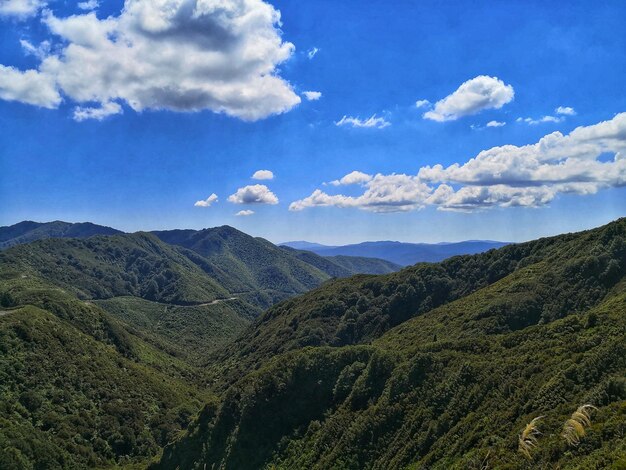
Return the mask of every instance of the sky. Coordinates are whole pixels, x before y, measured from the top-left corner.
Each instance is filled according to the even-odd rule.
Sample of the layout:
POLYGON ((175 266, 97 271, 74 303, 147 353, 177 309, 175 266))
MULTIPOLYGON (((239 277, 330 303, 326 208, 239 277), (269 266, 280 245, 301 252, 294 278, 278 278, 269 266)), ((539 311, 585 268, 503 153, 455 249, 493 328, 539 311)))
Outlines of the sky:
POLYGON ((432 242, 480 239, 519 241, 590 228, 626 215, 626 35, 621 34, 626 13, 624 1, 549 2, 537 1, 357 1, 164 0, 88 1, 0 0, 0 226, 27 220, 90 221, 127 231, 228 226, 277 242, 299 239, 335 245, 371 240, 432 242))

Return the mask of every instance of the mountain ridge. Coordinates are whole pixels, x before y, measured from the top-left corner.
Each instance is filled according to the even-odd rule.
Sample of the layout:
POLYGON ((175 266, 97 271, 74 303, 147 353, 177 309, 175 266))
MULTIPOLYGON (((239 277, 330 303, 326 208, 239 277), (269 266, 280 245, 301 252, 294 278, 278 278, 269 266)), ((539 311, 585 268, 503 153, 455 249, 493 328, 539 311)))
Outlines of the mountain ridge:
POLYGON ((438 262, 453 256, 478 253, 505 246, 510 243, 486 240, 469 240, 460 242, 443 242, 431 244, 425 243, 411 243, 395 241, 370 241, 340 246, 328 246, 307 242, 287 242, 280 245, 311 251, 321 256, 361 256, 365 257, 383 259, 402 266, 408 266, 420 262, 438 262))

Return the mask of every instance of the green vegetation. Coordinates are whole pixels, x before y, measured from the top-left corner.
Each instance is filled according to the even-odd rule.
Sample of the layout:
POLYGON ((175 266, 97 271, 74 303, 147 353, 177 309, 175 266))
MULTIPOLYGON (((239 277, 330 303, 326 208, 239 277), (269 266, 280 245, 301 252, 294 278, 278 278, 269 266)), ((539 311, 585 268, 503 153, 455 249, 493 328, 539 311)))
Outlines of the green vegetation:
POLYGON ((626 450, 626 218, 599 229, 512 246, 480 255, 457 257, 437 265, 418 265, 387 276, 361 276, 333 281, 312 292, 273 307, 240 339, 215 356, 212 368, 220 398, 204 408, 183 439, 166 447, 161 461, 153 468, 238 468, 376 469, 561 468, 624 468, 626 450), (569 445, 562 436, 563 425, 582 402, 598 408, 577 446, 569 445), (520 438, 531 443, 526 456, 519 452, 520 438), (519 433, 538 416, 544 417, 522 437, 519 433), (539 425, 541 434, 532 432, 539 425))
POLYGON ((0 317, 0 450, 0 468, 5 469, 105 467, 144 462, 159 452, 160 447, 173 439, 196 413, 200 404, 211 397, 199 386, 203 381, 200 373, 182 361, 159 350, 130 333, 125 326, 93 305, 82 302, 56 289, 39 286, 40 306, 27 305, 5 309, 0 317))
POLYGON ((87 223, 70 223, 59 221, 44 223, 40 223, 29 221, 24 221, 12 226, 4 227, 0 227, 0 251, 15 245, 28 243, 37 240, 51 238, 85 238, 97 235, 112 235, 121 233, 119 230, 86 222, 87 223))
POLYGON ((206 468, 263 469, 443 469, 626 468, 626 218, 598 229, 509 246, 477 255, 455 257, 438 264, 420 264, 392 273, 335 279, 361 263, 358 259, 340 263, 303 252, 276 247, 226 227, 208 230, 39 240, 0 252, 0 469, 109 468, 202 469, 206 468), (279 303, 261 314, 261 308, 315 286, 319 288, 279 303))

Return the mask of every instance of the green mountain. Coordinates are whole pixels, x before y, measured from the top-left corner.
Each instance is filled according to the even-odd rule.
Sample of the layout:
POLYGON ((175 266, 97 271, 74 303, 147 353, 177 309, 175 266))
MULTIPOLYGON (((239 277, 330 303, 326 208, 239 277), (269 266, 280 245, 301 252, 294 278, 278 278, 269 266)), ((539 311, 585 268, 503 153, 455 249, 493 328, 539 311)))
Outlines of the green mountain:
POLYGON ((325 258, 311 253, 278 247, 265 239, 253 237, 228 226, 201 230, 185 230, 157 231, 152 233, 164 242, 185 248, 202 257, 202 260, 190 254, 189 257, 222 285, 235 293, 247 293, 250 301, 266 307, 295 294, 306 292, 332 277, 344 277, 361 272, 390 272, 400 267, 381 260, 362 258, 352 260, 325 258))
POLYGON ((169 352, 145 331, 137 334, 134 328, 104 311, 93 303, 80 300, 65 290, 35 276, 14 271, 3 259, 0 265, 0 469, 67 469, 126 466, 145 462, 159 452, 162 446, 174 439, 196 413, 200 404, 210 399, 202 372, 169 352))
POLYGON ((626 218, 598 229, 515 245, 477 255, 456 257, 439 264, 421 264, 386 276, 361 276, 329 282, 314 291, 271 308, 236 342, 215 354, 207 367, 220 399, 207 404, 182 439, 166 447, 161 461, 152 468, 323 469, 613 468, 626 469, 626 235, 626 218), (564 425, 580 405, 586 405, 592 418, 568 424, 581 443, 571 446, 562 436, 564 425), (518 451, 520 434, 532 422, 527 431, 532 438, 527 456, 518 451))
POLYGON ((0 227, 0 251, 15 245, 27 243, 37 240, 51 238, 86 238, 97 235, 111 235, 123 233, 118 230, 108 227, 93 224, 88 222, 84 223, 70 223, 59 221, 45 223, 41 223, 29 221, 24 221, 11 226, 0 227))
POLYGON ((318 255, 310 251, 300 250, 284 246, 279 247, 300 259, 316 267, 327 274, 333 277, 347 277, 356 274, 386 274, 400 270, 401 266, 385 260, 374 258, 370 258, 351 256, 336 256, 326 257, 318 255))

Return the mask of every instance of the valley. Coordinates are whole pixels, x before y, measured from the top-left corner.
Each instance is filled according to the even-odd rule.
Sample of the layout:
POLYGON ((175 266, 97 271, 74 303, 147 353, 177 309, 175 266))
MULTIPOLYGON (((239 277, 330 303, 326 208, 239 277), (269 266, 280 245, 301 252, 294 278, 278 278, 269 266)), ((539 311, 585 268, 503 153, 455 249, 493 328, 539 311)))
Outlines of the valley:
POLYGON ((335 260, 301 250, 280 248, 232 229, 43 238, 0 251, 0 428, 0 468, 147 468, 155 469, 368 468, 475 468, 488 462, 490 468, 526 468, 533 464, 575 468, 600 462, 617 469, 626 455, 622 437, 626 429, 626 219, 621 219, 598 229, 510 245, 480 254, 456 256, 439 263, 421 263, 387 274, 355 274, 330 278, 350 268, 380 269, 381 261, 363 258, 335 260), (593 424, 580 446, 569 449, 558 437, 558 427, 577 406, 594 404, 593 424), (517 451, 516 437, 526 422, 544 415, 546 435, 528 460, 517 451))

